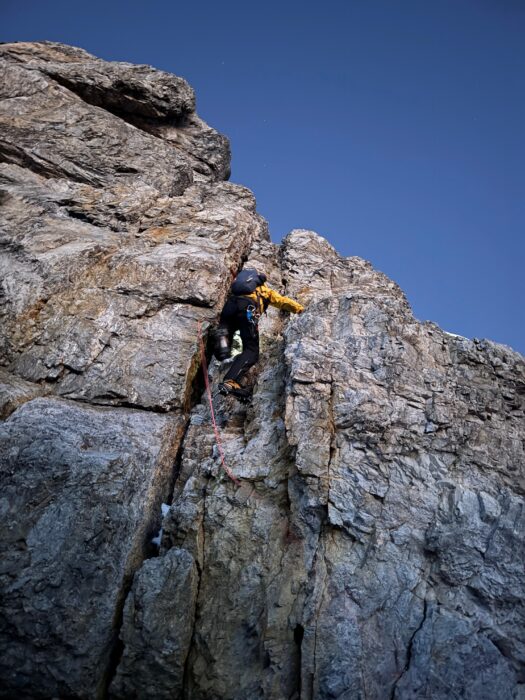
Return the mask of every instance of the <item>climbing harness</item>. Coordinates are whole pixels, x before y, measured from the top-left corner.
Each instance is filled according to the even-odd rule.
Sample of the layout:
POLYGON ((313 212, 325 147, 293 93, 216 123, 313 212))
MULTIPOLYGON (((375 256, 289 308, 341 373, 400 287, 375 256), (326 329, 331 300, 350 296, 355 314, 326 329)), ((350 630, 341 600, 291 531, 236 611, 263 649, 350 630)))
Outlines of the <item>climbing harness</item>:
POLYGON ((202 324, 200 320, 198 323, 198 330, 202 369, 204 376, 206 390, 210 409, 210 413, 214 431, 217 446, 220 457, 222 468, 230 479, 239 487, 241 486, 241 482, 239 480, 233 473, 226 464, 220 435, 216 421, 212 398, 211 390, 209 381, 205 350, 202 334, 202 324))

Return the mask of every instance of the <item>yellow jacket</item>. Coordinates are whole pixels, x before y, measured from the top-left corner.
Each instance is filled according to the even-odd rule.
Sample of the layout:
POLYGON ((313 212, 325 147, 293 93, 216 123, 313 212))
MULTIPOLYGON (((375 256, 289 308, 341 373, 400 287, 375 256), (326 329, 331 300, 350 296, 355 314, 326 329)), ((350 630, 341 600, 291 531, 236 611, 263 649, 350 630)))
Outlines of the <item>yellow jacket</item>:
POLYGON ((298 313, 304 312, 304 307, 299 303, 288 297, 282 295, 270 288, 265 284, 258 286, 254 292, 242 296, 252 299, 259 307, 259 312, 262 314, 266 309, 269 304, 287 312, 298 313))

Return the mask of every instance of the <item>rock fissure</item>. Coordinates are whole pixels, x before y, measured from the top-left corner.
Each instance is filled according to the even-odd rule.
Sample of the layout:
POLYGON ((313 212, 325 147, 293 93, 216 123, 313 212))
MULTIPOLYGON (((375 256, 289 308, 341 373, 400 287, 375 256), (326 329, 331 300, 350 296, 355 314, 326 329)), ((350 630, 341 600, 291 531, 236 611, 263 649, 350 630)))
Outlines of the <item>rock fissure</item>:
POLYGON ((420 623, 411 636, 408 642, 406 659, 405 664, 400 674, 393 684, 390 696, 392 700, 396 700, 398 685, 409 668, 412 660, 412 656, 414 641, 416 637, 421 630, 427 619, 428 609, 428 603, 425 597, 423 600, 423 614, 420 623))
MULTIPOLYGON (((319 682, 319 670, 317 665, 318 661, 317 655, 318 651, 318 640, 319 642, 318 628, 320 625, 320 618, 323 607, 325 594, 327 585, 326 568, 326 563, 323 549, 323 573, 321 574, 320 591, 318 598, 315 602, 316 609, 313 624, 313 645, 310 669, 310 695, 305 698, 305 700, 310 700, 316 697, 318 694, 316 686, 319 682)), ((312 566, 312 570, 317 578, 317 560, 319 547, 323 547, 322 541, 323 535, 323 528, 319 535, 319 544, 312 566)))
POLYGON ((196 643, 197 626, 199 613, 199 601, 201 593, 201 586, 205 568, 206 529, 205 525, 206 511, 206 504, 207 486, 205 486, 202 497, 202 515, 200 525, 200 535, 201 539, 200 554, 195 559, 198 574, 195 601, 195 609, 192 616, 192 623, 188 646, 184 660, 182 684, 182 697, 187 698, 191 697, 191 679, 190 662, 192 650, 196 643))

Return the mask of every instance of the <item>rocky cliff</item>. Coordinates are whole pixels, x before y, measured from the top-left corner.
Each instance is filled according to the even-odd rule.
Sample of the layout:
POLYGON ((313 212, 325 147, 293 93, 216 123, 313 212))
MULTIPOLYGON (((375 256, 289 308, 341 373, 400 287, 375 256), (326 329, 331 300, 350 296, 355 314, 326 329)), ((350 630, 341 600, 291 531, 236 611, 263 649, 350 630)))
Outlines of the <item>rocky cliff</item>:
MULTIPOLYGON (((193 91, 184 80, 149 67, 102 61, 79 49, 50 43, 0 45, 0 269, 1 273, 0 388, 1 543, 0 698, 184 698, 188 700, 419 698, 521 699, 525 697, 524 430, 525 365, 522 357, 503 345, 457 337, 415 319, 400 288, 360 258, 341 258, 326 241, 311 231, 293 230, 279 246, 271 243, 250 191, 229 182, 229 142, 197 117, 193 91), (213 399, 227 464, 241 482, 235 485, 222 471, 199 365, 199 332, 206 338, 225 300, 232 275, 247 262, 266 272, 271 285, 308 306, 298 318, 271 309, 261 324, 262 359, 252 373, 254 400, 246 407, 227 396, 213 399)), ((224 369, 210 360, 210 376, 216 383, 224 369)))

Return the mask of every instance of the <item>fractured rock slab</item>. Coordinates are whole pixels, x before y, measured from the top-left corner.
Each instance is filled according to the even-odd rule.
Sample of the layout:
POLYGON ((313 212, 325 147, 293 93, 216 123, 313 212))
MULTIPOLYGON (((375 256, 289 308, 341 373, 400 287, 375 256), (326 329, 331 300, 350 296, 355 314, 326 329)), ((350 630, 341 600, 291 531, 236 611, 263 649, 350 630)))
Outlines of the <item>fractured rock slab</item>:
POLYGON ((95 698, 103 691, 124 597, 132 576, 148 551, 148 541, 157 525, 160 503, 166 499, 181 432, 181 420, 133 410, 93 408, 57 399, 39 397, 19 407, 0 427, 1 529, 2 550, 0 583, 3 603, 0 649, 2 685, 0 697, 62 697, 95 698))
POLYGON ((185 662, 192 635, 198 586, 198 571, 194 560, 187 550, 172 548, 163 559, 149 559, 135 577, 132 589, 126 601, 121 638, 124 645, 124 652, 110 690, 110 698, 146 697, 170 700, 181 695, 183 690, 185 662), (165 605, 164 612, 159 616, 159 606, 165 605), (152 675, 159 681, 152 683, 152 675))

